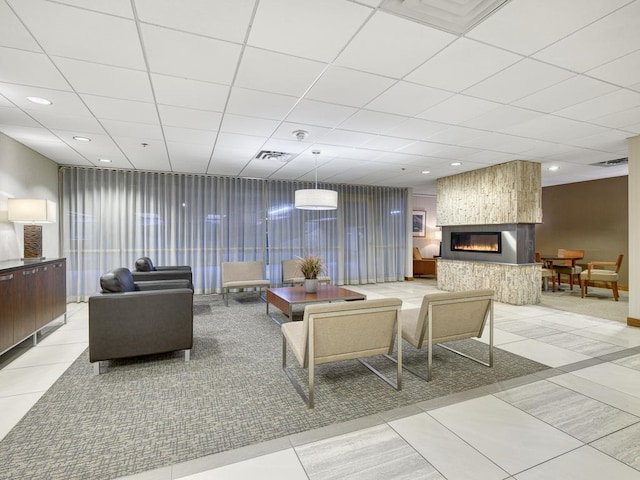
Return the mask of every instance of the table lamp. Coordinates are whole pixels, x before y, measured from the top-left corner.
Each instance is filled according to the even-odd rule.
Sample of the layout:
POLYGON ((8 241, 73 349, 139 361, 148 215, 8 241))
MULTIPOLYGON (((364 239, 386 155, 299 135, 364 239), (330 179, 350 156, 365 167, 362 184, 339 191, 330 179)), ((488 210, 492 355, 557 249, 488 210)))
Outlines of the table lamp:
POLYGON ((24 258, 21 260, 39 260, 44 258, 42 255, 42 223, 56 223, 56 204, 51 201, 43 199, 8 198, 8 220, 12 222, 24 224, 24 258))

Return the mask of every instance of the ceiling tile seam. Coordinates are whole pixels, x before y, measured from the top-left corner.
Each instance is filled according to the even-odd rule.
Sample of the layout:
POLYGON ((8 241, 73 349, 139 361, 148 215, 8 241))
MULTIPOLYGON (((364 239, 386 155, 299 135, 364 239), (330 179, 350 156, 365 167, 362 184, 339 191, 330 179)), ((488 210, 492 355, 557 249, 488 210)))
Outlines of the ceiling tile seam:
MULTIPOLYGON (((241 45, 240 52, 238 58, 227 94, 223 108, 223 110, 215 137, 206 167, 205 172, 208 172, 211 166, 220 135, 222 126, 228 107, 231 96, 235 87, 235 84, 245 51, 258 8, 259 3, 257 0, 254 4, 252 12, 245 33, 244 39, 241 45)), ((255 152, 252 156, 239 171, 237 175, 240 176, 256 154, 255 152)), ((276 131, 274 130, 269 137, 276 131)), ((262 147, 258 152, 263 149, 262 147)))
MULTIPOLYGON (((276 126, 274 131, 258 151, 258 152, 263 149, 273 134, 285 123, 294 123, 287 120, 291 114, 303 99, 310 100, 307 95, 329 68, 334 65, 336 61, 342 53, 351 43, 354 39, 362 30, 376 13, 377 9, 369 7, 371 11, 367 18, 362 22, 360 26, 344 44, 331 61, 327 63, 321 72, 316 77, 293 105, 283 117, 276 126)), ((309 149, 309 147, 301 152, 292 156, 291 160, 295 160, 300 154, 309 149)), ((285 165, 282 165, 270 174, 273 175, 285 167, 285 165)), ((241 172, 248 167, 251 160, 242 168, 241 172)), ((360 110, 356 110, 349 118, 357 113, 360 110)), ((329 133, 337 128, 333 126, 329 133)), ((247 42, 247 39, 245 39, 245 46, 247 42)), ((332 104, 328 102, 321 102, 324 103, 332 104)), ((276 52, 280 54, 285 52, 276 52)), ((251 158, 255 157, 255 153, 251 158)))
MULTIPOLYGON (((72 93, 76 95, 81 103, 84 105, 98 123, 102 129, 106 132, 105 128, 95 116, 66 77, 58 67, 51 57, 51 56, 43 47, 31 30, 27 26, 11 5, 7 2, 5 2, 9 8, 31 37, 36 44, 41 49, 41 53, 33 52, 46 57, 53 67, 62 77, 69 87, 69 91, 54 89, 57 91, 62 91, 66 93, 72 93)), ((73 151, 92 165, 96 167, 96 164, 79 151, 71 144, 66 141, 57 134, 31 115, 25 110, 16 105, 19 109, 52 135, 57 138, 66 145, 73 151)), ((32 87, 35 88, 43 88, 41 87, 32 87)))
POLYGON ((78 5, 65 3, 59 1, 53 0, 44 0, 49 3, 58 5, 59 6, 66 7, 78 10, 89 12, 95 14, 108 16, 116 18, 123 19, 131 21, 134 19, 133 18, 121 15, 116 14, 111 12, 106 12, 89 8, 85 6, 78 5))
MULTIPOLYGON (((143 60, 146 68, 146 73, 153 100, 154 108, 157 118, 159 127, 162 135, 164 147, 170 171, 174 173, 174 168, 173 166, 162 119, 160 112, 154 85, 152 81, 146 47, 142 33, 136 5, 134 0, 131 0, 131 6, 133 14, 133 19, 138 37, 143 60)), ((122 149, 119 143, 112 138, 110 133, 108 133, 109 136, 123 153, 134 169, 133 163, 122 149)))

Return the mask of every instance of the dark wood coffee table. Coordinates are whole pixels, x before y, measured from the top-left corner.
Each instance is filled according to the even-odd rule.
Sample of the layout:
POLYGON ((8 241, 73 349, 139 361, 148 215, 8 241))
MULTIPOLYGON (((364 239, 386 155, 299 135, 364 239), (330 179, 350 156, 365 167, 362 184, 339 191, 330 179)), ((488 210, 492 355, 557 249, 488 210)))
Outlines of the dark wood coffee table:
POLYGON ((333 285, 319 285, 316 293, 306 293, 303 286, 293 287, 270 288, 266 290, 266 312, 269 317, 277 323, 280 324, 274 317, 269 314, 269 305, 272 304, 280 310, 291 319, 292 315, 293 305, 300 304, 318 303, 336 301, 366 300, 366 295, 333 285))

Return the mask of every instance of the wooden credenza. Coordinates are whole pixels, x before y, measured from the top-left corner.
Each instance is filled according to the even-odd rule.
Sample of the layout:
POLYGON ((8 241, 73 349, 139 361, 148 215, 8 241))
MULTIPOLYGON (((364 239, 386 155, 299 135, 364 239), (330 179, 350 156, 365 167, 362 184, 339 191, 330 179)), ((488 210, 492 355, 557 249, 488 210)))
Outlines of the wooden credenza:
POLYGON ((37 332, 50 322, 63 315, 66 323, 66 259, 47 259, 40 261, 8 261, 0 262, 0 355, 32 335, 35 344, 37 340, 37 332))

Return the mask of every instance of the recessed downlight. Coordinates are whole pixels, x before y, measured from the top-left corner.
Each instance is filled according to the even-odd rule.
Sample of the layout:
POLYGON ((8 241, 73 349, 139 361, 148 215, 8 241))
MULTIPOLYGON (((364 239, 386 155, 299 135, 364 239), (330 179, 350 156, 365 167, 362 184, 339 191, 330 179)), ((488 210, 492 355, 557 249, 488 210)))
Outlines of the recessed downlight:
POLYGON ((559 166, 553 165, 548 168, 548 170, 554 172, 559 170, 559 166))
POLYGON ((454 166, 460 166, 463 164, 460 162, 453 162, 449 165, 454 166))
POLYGON ((111 159, 101 158, 100 157, 99 161, 105 163, 112 163, 112 160, 111 159))
POLYGON ((30 96, 26 98, 33 103, 39 104, 42 105, 52 105, 53 102, 47 99, 41 97, 31 96, 30 96))
POLYGON ((77 141, 86 142, 90 142, 91 140, 90 138, 81 136, 74 136, 73 139, 77 141))
POLYGON ((424 174, 428 174, 431 172, 428 170, 424 170, 420 173, 424 174))

